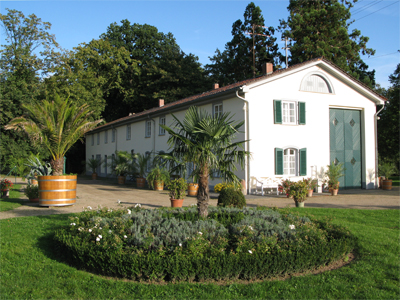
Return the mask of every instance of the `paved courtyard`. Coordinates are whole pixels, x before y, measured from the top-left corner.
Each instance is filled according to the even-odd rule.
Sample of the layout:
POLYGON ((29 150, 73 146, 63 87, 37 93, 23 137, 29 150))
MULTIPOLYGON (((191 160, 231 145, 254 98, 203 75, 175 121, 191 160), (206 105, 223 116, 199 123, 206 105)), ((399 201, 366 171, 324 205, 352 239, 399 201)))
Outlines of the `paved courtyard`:
MULTIPOLYGON (((140 189, 134 188, 132 183, 128 183, 124 185, 118 185, 115 179, 106 179, 92 180, 87 177, 79 177, 77 188, 77 201, 75 205, 63 207, 39 207, 37 203, 30 203, 27 198, 25 203, 16 209, 10 211, 0 212, 0 219, 17 217, 72 213, 81 212, 83 208, 88 207, 96 208, 99 206, 111 208, 134 206, 139 203, 142 207, 147 208, 167 207, 170 206, 168 191, 163 191, 159 192, 146 189, 140 189)), ((378 189, 374 190, 352 190, 340 191, 338 196, 331 196, 328 193, 316 194, 306 200, 305 207, 324 208, 379 209, 400 209, 400 191, 399 187, 394 187, 391 191, 378 189)), ((267 206, 265 207, 294 207, 294 201, 283 196, 271 195, 264 196, 258 195, 246 195, 247 207, 267 206)), ((196 204, 196 198, 187 196, 184 201, 184 206, 190 206, 196 204)), ((210 205, 217 206, 217 194, 211 193, 210 205)), ((17 183, 25 184, 27 183, 17 179, 17 183)), ((15 178, 9 178, 14 182, 15 178)))

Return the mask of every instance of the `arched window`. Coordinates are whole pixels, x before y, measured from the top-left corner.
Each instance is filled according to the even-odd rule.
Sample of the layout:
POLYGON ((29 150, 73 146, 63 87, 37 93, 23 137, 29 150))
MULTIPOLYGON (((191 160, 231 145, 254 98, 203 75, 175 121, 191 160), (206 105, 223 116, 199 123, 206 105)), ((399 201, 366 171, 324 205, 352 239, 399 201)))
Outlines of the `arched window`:
POLYGON ((304 77, 302 81, 300 90, 303 91, 313 92, 324 93, 329 93, 329 94, 333 93, 332 85, 329 82, 325 77, 319 74, 312 73, 304 77))
POLYGON ((307 176, 307 152, 306 148, 298 149, 294 147, 283 148, 275 148, 275 175, 294 176, 307 176))

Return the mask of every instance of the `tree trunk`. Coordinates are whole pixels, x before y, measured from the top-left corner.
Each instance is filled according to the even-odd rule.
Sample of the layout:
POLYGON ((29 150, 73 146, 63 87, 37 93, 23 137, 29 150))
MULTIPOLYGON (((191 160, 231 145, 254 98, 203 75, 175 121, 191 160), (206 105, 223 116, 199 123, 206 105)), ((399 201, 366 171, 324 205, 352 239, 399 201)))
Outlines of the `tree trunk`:
POLYGON ((52 175, 58 176, 63 175, 64 162, 64 158, 62 157, 55 160, 50 160, 50 164, 52 168, 52 175))
POLYGON ((209 178, 208 169, 206 166, 203 170, 202 174, 200 175, 199 182, 199 187, 197 197, 197 202, 198 212, 200 217, 205 218, 208 216, 209 195, 209 187, 208 182, 209 184, 209 178))

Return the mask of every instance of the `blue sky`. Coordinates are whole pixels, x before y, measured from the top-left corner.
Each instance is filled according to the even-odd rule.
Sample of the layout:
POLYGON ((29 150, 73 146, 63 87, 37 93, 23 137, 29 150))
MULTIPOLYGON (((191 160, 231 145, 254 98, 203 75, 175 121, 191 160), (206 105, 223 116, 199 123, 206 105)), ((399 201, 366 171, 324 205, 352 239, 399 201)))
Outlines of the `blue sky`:
MULTIPOLYGON (((214 55, 216 48, 223 50, 226 43, 232 39, 231 30, 233 22, 239 19, 243 19, 243 13, 250 0, 222 1, 191 1, 187 0, 175 1, 94 1, 87 0, 75 1, 4 1, 0 0, 0 14, 7 14, 6 8, 21 10, 26 16, 33 13, 44 21, 52 23, 51 33, 55 35, 58 43, 65 49, 71 49, 81 43, 90 41, 106 31, 108 26, 112 23, 127 19, 132 23, 147 24, 157 27, 159 31, 166 33, 171 32, 174 36, 178 44, 185 53, 192 53, 197 56, 203 65, 209 63, 208 57, 214 55)), ((373 58, 363 57, 364 61, 369 65, 370 69, 376 69, 376 81, 385 87, 389 87, 388 76, 392 74, 400 60, 400 55, 397 51, 400 47, 400 0, 360 0, 352 10, 354 22, 351 26, 351 30, 355 28, 359 29, 362 35, 369 37, 368 47, 375 49, 376 53, 373 58)), ((265 0, 253 2, 261 8, 267 26, 277 27, 280 19, 287 19, 288 15, 287 7, 290 0, 265 0)), ((4 45, 4 33, 2 29, 0 40, 4 45)), ((280 41, 280 48, 285 45, 280 41)), ((277 33, 278 41, 281 33, 277 33)))

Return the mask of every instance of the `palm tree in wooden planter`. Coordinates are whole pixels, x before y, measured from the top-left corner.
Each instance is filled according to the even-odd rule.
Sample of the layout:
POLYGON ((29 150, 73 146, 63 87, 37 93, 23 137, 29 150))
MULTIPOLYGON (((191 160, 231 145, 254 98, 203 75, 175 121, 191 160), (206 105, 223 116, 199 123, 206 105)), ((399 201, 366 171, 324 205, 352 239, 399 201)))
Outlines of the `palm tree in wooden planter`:
POLYGON ((146 175, 151 158, 150 157, 143 154, 137 153, 138 154, 133 154, 132 169, 133 167, 134 172, 137 176, 136 180, 138 189, 139 188, 144 188, 145 186, 146 179, 146 175))
POLYGON ((211 115, 207 112, 196 107, 192 107, 187 110, 184 120, 181 121, 173 115, 174 121, 173 128, 161 125, 170 135, 168 143, 172 150, 170 155, 180 161, 185 161, 192 162, 194 166, 194 174, 198 175, 199 181, 199 189, 197 195, 197 206, 200 217, 208 217, 209 191, 209 177, 214 178, 217 174, 228 182, 234 182, 240 184, 240 180, 235 173, 238 164, 243 170, 245 159, 250 153, 244 150, 244 145, 245 141, 232 142, 245 122, 234 122, 229 112, 216 117, 211 115))
POLYGON ((15 130, 24 131, 34 143, 45 146, 51 155, 50 164, 52 168, 52 176, 39 176, 40 206, 59 206, 72 205, 76 203, 76 175, 67 176, 63 176, 64 157, 68 150, 87 132, 95 128, 95 127, 104 120, 89 121, 93 113, 86 104, 79 106, 69 99, 62 100, 58 95, 55 95, 53 100, 46 99, 46 100, 23 104, 22 107, 25 111, 24 115, 13 119, 4 128, 8 130, 15 130))
POLYGON ((397 173, 397 169, 394 163, 387 162, 383 162, 379 167, 379 173, 384 177, 382 180, 382 189, 387 190, 391 190, 392 188, 392 180, 390 180, 390 177, 397 173))
POLYGON ((111 172, 115 175, 117 176, 119 185, 120 184, 124 184, 125 182, 126 175, 130 173, 132 168, 132 158, 130 154, 126 151, 119 151, 117 150, 114 157, 110 157, 108 158, 112 161, 108 164, 111 168, 111 172))
POLYGON ((146 178, 150 187, 150 188, 154 188, 154 190, 162 191, 164 188, 164 184, 168 184, 170 177, 168 170, 157 165, 155 166, 154 166, 152 170, 148 173, 146 178))
POLYGON ((88 167, 92 170, 92 179, 95 180, 97 179, 97 171, 96 173, 97 168, 101 166, 103 160, 95 158, 90 158, 87 163, 88 167))

